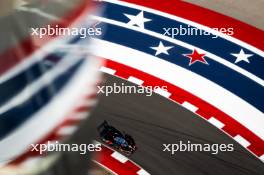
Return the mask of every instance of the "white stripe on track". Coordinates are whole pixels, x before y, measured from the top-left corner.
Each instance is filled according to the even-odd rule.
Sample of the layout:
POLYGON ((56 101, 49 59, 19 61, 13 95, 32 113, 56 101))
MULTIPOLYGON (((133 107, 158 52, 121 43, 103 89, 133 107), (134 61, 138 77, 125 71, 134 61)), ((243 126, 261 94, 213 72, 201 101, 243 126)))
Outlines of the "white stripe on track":
POLYGON ((21 104, 30 98, 42 88, 48 85, 58 77, 62 74, 69 70, 73 65, 77 63, 77 62, 81 60, 77 58, 72 58, 72 56, 70 55, 60 61, 57 66, 56 66, 51 70, 42 75, 41 77, 24 88, 19 94, 12 98, 10 100, 0 107, 0 114, 1 114, 21 104))
POLYGON ((264 114, 253 106, 245 101, 234 94, 228 91, 222 87, 210 81, 203 77, 181 67, 150 55, 120 45, 97 39, 93 39, 97 46, 93 46, 96 48, 91 48, 95 55, 102 57, 107 58, 114 61, 140 70, 182 88, 196 96, 204 100, 222 111, 233 118, 261 138, 264 139, 264 128, 262 124, 264 123, 264 114))
POLYGON ((68 114, 72 112, 72 111, 76 105, 76 101, 78 101, 83 94, 83 90, 86 90, 87 94, 93 92, 92 88, 89 89, 89 85, 91 88, 96 83, 99 78, 98 69, 97 70, 93 67, 99 67, 102 63, 99 59, 87 58, 83 64, 67 85, 56 95, 52 101, 39 111, 27 121, 13 132, 6 137, 0 141, 0 148, 6 148, 4 149, 0 149, 0 160, 6 160, 6 162, 2 162, 1 161, 2 165, 13 159, 19 155, 27 151, 28 147, 32 144, 37 142, 61 123, 68 114))
POLYGON ((144 82, 144 81, 135 77, 131 76, 128 78, 128 82, 129 81, 138 85, 142 85, 144 82))
POLYGON ((239 135, 238 135, 234 137, 234 141, 235 140, 246 148, 250 145, 250 141, 249 143, 246 139, 239 135))
POLYGON ((220 36, 220 37, 237 44, 252 51, 257 54, 263 57, 264 59, 264 51, 260 50, 260 49, 245 42, 239 39, 227 35, 215 30, 211 28, 200 24, 187 19, 186 19, 173 15, 163 12, 157 10, 142 6, 126 2, 119 0, 101 0, 103 1, 115 4, 119 4, 119 5, 137 9, 141 11, 145 11, 151 13, 171 19, 193 26, 199 29, 207 31, 215 35, 220 36))
POLYGON ((220 129, 224 127, 226 125, 224 124, 220 121, 213 117, 210 117, 212 118, 208 119, 209 122, 215 126, 220 129))
POLYGON ((71 135, 73 133, 78 129, 78 126, 65 126, 61 128, 57 131, 57 133, 58 135, 65 136, 71 135))
POLYGON ((136 173, 139 175, 150 175, 148 172, 143 169, 141 169, 136 173))
POLYGON ((198 51, 202 53, 206 53, 206 56, 215 61, 239 73, 245 76, 254 81, 262 86, 264 86, 264 80, 263 80, 255 75, 228 61, 218 56, 207 51, 189 44, 172 38, 149 30, 144 29, 134 26, 129 25, 125 23, 97 16, 93 16, 94 19, 99 21, 118 26, 136 31, 167 41, 191 50, 197 49, 198 51))
POLYGON ((198 109, 199 108, 190 103, 185 101, 182 105, 182 106, 191 111, 195 113, 196 113, 196 112, 198 109))
POLYGON ((115 74, 116 71, 112 69, 104 67, 101 67, 100 70, 101 71, 105 73, 111 74, 111 75, 115 74))
POLYGON ((129 159, 123 155, 116 151, 114 151, 111 155, 111 157, 115 158, 117 160, 122 163, 126 163, 129 159))
POLYGON ((164 98, 169 98, 171 95, 171 93, 164 90, 160 88, 156 88, 155 90, 154 88, 154 92, 160 95, 166 97, 164 98))

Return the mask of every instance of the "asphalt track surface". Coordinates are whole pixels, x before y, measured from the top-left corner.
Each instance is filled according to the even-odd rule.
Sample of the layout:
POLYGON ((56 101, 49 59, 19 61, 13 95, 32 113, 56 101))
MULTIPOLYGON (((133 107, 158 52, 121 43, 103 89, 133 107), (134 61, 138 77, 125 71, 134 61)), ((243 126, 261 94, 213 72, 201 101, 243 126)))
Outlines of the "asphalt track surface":
MULTIPOLYGON (((156 94, 149 97, 143 94, 111 94, 108 96, 102 95, 99 103, 89 121, 93 126, 93 131, 96 131, 96 127, 105 120, 118 129, 132 135, 136 142, 138 149, 130 158, 141 166, 153 175, 230 175, 264 175, 264 164, 256 158, 231 138, 202 119, 179 105, 156 94), (163 152, 163 144, 178 143, 180 140, 184 142, 190 141, 193 143, 217 143, 234 144, 235 152, 221 152, 216 155, 206 152, 177 152, 174 156, 167 152, 163 152)), ((107 80, 105 85, 113 85, 113 83, 130 85, 134 85, 119 78, 107 75, 107 80)), ((98 140, 98 133, 94 132, 96 140, 98 140)))
POLYGON ((263 18, 264 14, 263 10, 264 4, 264 0, 220 0, 222 1, 214 0, 184 0, 184 1, 204 7, 223 14, 234 18, 254 26, 258 28, 263 30, 264 28, 264 22, 263 18))

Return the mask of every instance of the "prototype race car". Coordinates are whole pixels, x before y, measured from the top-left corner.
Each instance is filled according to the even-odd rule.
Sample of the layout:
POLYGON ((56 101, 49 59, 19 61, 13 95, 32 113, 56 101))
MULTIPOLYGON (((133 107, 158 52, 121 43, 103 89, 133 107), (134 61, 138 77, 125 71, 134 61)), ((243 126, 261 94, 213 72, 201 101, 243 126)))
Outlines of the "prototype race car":
POLYGON ((112 126, 110 125, 105 121, 100 125, 98 126, 99 136, 100 134, 100 139, 106 144, 129 156, 130 155, 134 153, 137 148, 134 140, 130 135, 121 133, 121 132, 112 126))

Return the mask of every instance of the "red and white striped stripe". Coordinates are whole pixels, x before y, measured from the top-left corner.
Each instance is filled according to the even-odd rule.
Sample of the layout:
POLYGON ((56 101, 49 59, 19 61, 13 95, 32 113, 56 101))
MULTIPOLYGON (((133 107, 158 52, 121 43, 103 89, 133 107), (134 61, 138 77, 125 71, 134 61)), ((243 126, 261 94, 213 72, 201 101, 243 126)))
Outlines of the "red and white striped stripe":
MULTIPOLYGON (((49 133, 43 138, 36 143, 41 144, 45 144, 49 142, 52 143, 57 141, 62 142, 69 137, 78 129, 78 125, 88 118, 90 114, 90 110, 94 107, 97 101, 96 94, 96 87, 94 87, 94 92, 88 91, 86 91, 90 93, 85 93, 79 100, 74 108, 57 127, 49 133)), ((29 147, 27 151, 14 160, 9 163, 9 165, 14 166, 22 166, 27 162, 33 160, 38 160, 46 156, 45 155, 40 155, 39 152, 31 152, 29 147)), ((92 88, 90 86, 90 85, 88 87, 92 88)))
POLYGON ((137 164, 118 152, 114 150, 109 147, 102 144, 102 150, 98 153, 97 153, 95 159, 94 157, 93 161, 114 174, 119 175, 150 175, 147 171, 137 164))
POLYGON ((168 92, 159 92, 157 93, 181 105, 196 114, 200 117, 204 119, 231 137, 239 143, 249 151, 259 158, 263 160, 264 154, 264 141, 250 130, 217 108, 211 105, 203 100, 188 92, 170 83, 153 76, 149 74, 144 72, 116 62, 111 60, 107 60, 106 65, 99 70, 104 72, 127 80, 143 86, 167 86, 168 92))

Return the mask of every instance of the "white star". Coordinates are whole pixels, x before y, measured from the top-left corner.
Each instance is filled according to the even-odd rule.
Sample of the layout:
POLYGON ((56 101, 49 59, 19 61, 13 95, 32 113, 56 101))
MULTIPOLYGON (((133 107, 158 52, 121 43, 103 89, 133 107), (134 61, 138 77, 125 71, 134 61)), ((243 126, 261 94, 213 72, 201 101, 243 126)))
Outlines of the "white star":
POLYGON ((242 49, 241 48, 240 53, 236 54, 232 53, 230 54, 234 56, 237 58, 235 62, 236 63, 241 62, 239 61, 244 61, 248 63, 250 63, 248 59, 250 57, 254 55, 252 54, 245 54, 244 50, 242 49))
POLYGON ((138 15, 134 16, 129 14, 124 14, 126 17, 130 19, 130 21, 126 24, 133 26, 135 25, 143 29, 144 29, 144 23, 147 22, 151 21, 151 19, 144 18, 144 15, 142 10, 138 15))
POLYGON ((159 55, 159 54, 163 53, 167 55, 169 55, 168 50, 174 47, 172 46, 164 46, 164 44, 160 41, 158 46, 156 47, 150 47, 151 49, 156 50, 155 56, 159 55))

